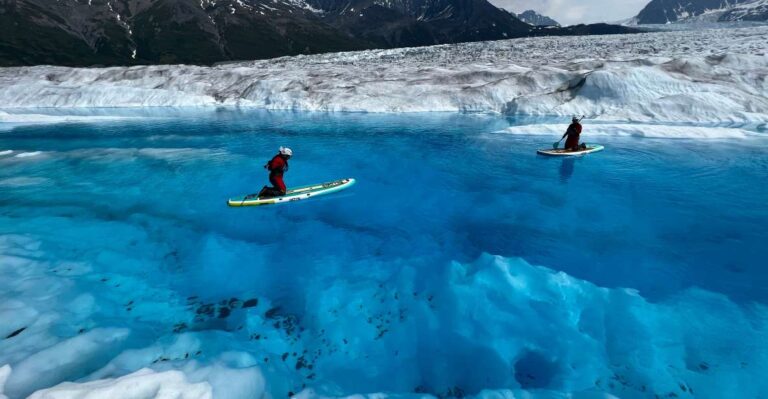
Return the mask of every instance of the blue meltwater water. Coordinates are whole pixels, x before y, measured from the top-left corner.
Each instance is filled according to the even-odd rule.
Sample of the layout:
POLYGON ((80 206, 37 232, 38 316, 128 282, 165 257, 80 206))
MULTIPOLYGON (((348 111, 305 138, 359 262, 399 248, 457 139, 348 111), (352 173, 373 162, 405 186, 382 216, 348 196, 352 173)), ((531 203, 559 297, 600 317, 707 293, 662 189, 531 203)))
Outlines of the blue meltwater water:
POLYGON ((93 123, 21 126, 0 130, 0 365, 11 365, 2 394, 15 399, 62 382, 120 378, 148 367, 154 374, 180 369, 190 384, 206 382, 216 398, 284 397, 299 394, 306 398, 367 394, 508 397, 526 392, 537 398, 607 394, 623 398, 670 397, 705 398, 762 397, 768 394, 768 270, 768 138, 757 132, 748 138, 702 139, 645 138, 590 134, 597 128, 586 122, 582 139, 606 146, 604 152, 564 159, 537 156, 536 149, 551 147, 560 136, 510 133, 506 128, 524 121, 479 115, 423 114, 406 115, 328 114, 223 110, 201 111, 157 110, 150 115, 93 123), (338 193, 293 203, 250 208, 228 208, 226 199, 259 191, 268 181, 264 165, 282 145, 294 150, 284 182, 290 187, 355 177, 357 185, 338 193))

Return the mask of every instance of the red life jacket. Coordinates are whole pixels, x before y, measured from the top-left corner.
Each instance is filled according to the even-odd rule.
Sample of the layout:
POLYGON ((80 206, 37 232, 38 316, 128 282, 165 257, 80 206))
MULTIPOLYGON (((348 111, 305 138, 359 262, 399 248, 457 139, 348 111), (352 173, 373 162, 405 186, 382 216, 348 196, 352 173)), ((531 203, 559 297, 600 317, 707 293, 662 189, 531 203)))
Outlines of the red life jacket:
POLYGON ((567 132, 568 136, 574 136, 578 137, 582 131, 582 126, 579 122, 574 122, 568 127, 567 132))
POLYGON ((576 122, 574 122, 568 127, 567 132, 567 137, 565 145, 565 148, 569 149, 578 146, 579 142, 580 134, 582 131, 582 125, 576 122))
POLYGON ((271 177, 273 175, 282 176, 288 168, 288 163, 279 153, 269 161, 265 166, 270 172, 271 177))

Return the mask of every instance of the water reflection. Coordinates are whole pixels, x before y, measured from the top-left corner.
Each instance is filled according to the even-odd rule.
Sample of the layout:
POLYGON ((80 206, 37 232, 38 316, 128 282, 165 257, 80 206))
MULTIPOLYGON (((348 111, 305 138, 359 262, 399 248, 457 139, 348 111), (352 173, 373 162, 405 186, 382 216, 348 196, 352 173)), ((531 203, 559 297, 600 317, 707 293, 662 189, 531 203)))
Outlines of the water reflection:
POLYGON ((574 172, 574 167, 576 159, 573 157, 564 157, 561 164, 560 169, 560 178, 563 183, 567 182, 572 176, 574 172))

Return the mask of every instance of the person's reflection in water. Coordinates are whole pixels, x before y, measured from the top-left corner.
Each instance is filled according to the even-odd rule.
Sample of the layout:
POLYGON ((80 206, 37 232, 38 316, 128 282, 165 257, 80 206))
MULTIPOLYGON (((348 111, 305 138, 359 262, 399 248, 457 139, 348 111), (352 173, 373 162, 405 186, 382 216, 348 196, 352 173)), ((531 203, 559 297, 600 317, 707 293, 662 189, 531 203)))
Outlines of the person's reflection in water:
POLYGON ((574 172, 574 166, 576 161, 575 157, 565 157, 562 161, 560 168, 560 177, 562 182, 567 182, 572 176, 574 172))

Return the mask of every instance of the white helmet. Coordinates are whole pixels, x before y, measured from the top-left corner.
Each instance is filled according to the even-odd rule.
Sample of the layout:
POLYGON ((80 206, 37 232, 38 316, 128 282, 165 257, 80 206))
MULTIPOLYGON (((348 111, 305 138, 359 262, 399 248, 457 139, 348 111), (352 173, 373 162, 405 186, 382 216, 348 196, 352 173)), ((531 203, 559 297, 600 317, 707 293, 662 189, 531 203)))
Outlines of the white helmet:
POLYGON ((290 148, 281 146, 279 149, 279 153, 282 155, 292 156, 292 151, 290 148))

